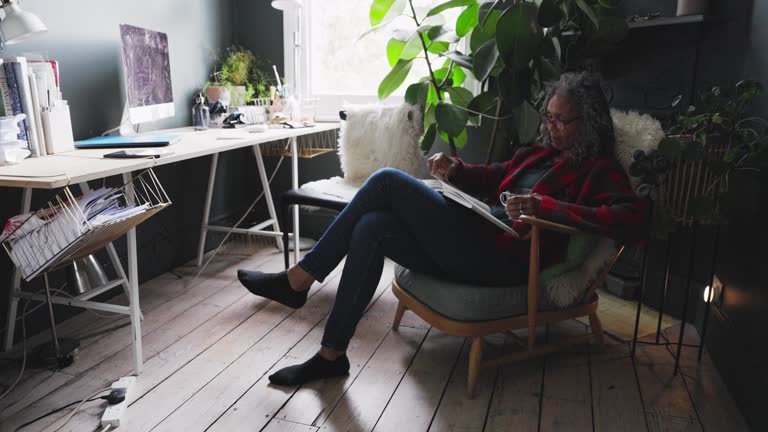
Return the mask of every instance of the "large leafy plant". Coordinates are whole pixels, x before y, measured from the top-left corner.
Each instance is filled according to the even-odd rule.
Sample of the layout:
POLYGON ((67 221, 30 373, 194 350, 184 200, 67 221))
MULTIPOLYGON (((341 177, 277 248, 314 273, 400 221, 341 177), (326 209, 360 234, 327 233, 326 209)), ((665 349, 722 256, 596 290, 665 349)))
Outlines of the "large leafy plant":
POLYGON ((517 143, 532 141, 536 136, 538 125, 537 107, 540 103, 544 82, 557 79, 566 68, 583 67, 585 59, 598 55, 624 37, 627 30, 626 20, 620 15, 616 0, 448 0, 424 11, 414 7, 413 0, 372 0, 370 13, 371 32, 386 29, 392 32, 386 51, 391 70, 382 80, 377 94, 383 100, 404 84, 415 61, 426 61, 429 73, 407 87, 405 101, 422 106, 425 132, 420 145, 427 152, 438 135, 449 142, 452 154, 467 143, 467 125, 479 125, 483 139, 490 141, 489 158, 498 136, 517 143), (481 84, 479 94, 474 94, 462 86, 469 74, 481 84), (390 28, 403 14, 411 19, 408 26, 390 28), (461 8, 455 22, 447 23, 447 10, 461 8))

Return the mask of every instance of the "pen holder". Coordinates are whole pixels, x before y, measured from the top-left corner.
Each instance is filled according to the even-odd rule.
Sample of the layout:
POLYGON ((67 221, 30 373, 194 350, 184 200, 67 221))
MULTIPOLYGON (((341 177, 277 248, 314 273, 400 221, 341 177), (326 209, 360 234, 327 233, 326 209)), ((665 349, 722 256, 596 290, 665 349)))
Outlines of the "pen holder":
POLYGON ((74 142, 69 107, 66 105, 60 105, 49 110, 43 111, 41 115, 46 146, 47 154, 54 154, 66 152, 74 150, 74 142))

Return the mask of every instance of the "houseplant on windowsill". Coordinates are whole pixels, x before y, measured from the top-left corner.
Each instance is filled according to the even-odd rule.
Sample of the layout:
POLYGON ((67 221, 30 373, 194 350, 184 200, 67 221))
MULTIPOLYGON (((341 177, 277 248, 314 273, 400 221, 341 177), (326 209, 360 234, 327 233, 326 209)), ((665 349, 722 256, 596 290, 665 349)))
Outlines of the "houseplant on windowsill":
MULTIPOLYGON (((759 82, 747 80, 738 83, 734 89, 724 90, 719 87, 714 87, 700 95, 698 106, 691 106, 676 116, 674 122, 667 127, 667 137, 660 142, 658 150, 649 153, 637 152, 634 157, 635 161, 630 168, 630 174, 644 180, 638 192, 657 201, 655 221, 658 233, 670 232, 677 223, 689 224, 694 222, 718 224, 726 222, 730 203, 742 198, 737 190, 729 188, 729 174, 739 170, 758 171, 768 162, 768 119, 748 115, 748 109, 753 99, 762 94, 763 89, 759 82)), ((678 98, 673 105, 680 103, 678 98)))

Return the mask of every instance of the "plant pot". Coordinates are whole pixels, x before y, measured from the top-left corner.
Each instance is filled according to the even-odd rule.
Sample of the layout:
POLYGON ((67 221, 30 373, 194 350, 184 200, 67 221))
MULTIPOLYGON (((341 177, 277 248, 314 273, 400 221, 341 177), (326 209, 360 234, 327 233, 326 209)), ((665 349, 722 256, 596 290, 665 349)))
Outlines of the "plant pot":
MULTIPOLYGON (((700 158, 691 159, 681 156, 673 160, 670 168, 660 189, 659 199, 656 204, 660 206, 658 214, 666 214, 676 222, 689 225, 696 220, 703 223, 713 222, 707 217, 703 218, 692 213, 689 205, 695 200, 705 199, 711 202, 713 215, 719 213, 718 195, 728 190, 728 183, 727 179, 718 180, 720 175, 711 169, 705 160, 723 160, 727 147, 727 141, 718 135, 710 135, 700 158)), ((689 135, 673 136, 672 137, 685 142, 693 141, 693 137, 689 135)))
POLYGON ((218 101, 226 107, 229 107, 231 103, 231 96, 230 89, 225 86, 209 86, 206 90, 206 96, 209 103, 214 103, 218 101))
POLYGON ((676 15, 679 16, 691 15, 704 14, 707 12, 709 0, 678 0, 677 7, 677 11, 676 15))
POLYGON ((245 97, 247 90, 245 86, 233 86, 231 93, 231 106, 245 106, 246 104, 245 97))

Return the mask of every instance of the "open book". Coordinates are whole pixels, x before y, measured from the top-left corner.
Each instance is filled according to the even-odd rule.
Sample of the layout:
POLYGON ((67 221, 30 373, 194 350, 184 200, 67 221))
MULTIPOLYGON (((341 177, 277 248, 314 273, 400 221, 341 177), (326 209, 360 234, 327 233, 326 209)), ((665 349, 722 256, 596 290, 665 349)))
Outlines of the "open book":
POLYGON ((434 190, 441 193, 446 197, 472 210, 499 228, 515 237, 519 237, 518 233, 512 229, 512 227, 506 224, 492 215, 490 207, 486 204, 457 188, 449 183, 437 178, 432 179, 427 179, 423 180, 425 184, 434 190))

